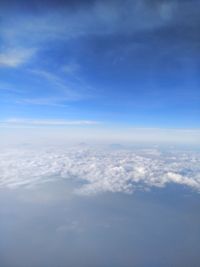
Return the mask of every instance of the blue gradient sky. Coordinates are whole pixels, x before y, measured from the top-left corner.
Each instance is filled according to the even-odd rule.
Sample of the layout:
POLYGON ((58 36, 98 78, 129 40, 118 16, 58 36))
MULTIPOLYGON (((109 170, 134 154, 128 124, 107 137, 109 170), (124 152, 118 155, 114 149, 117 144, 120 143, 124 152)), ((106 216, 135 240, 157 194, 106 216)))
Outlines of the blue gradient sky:
POLYGON ((61 122, 93 125, 97 123, 110 126, 117 125, 129 127, 160 128, 182 128, 186 129, 199 128, 200 124, 200 92, 199 88, 200 80, 199 70, 200 60, 200 38, 199 34, 200 20, 199 12, 200 8, 200 1, 168 1, 154 0, 122 1, 41 1, 13 1, 1 1, 0 16, 0 117, 1 123, 26 123, 41 124, 46 122, 56 124, 61 122))

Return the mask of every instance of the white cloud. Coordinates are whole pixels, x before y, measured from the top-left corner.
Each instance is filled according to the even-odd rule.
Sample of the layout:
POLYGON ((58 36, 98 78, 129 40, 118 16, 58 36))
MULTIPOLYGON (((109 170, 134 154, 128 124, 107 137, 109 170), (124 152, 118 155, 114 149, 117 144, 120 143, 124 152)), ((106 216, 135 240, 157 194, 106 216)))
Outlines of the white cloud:
POLYGON ((0 67, 17 67, 25 63, 32 57, 35 52, 35 49, 10 49, 12 50, 5 51, 1 53, 0 54, 0 67))
POLYGON ((79 125, 95 125, 99 123, 100 122, 88 120, 70 120, 72 121, 64 120, 56 120, 50 119, 52 120, 44 119, 46 120, 40 119, 35 119, 37 120, 31 119, 16 118, 13 118, 2 121, 1 122, 1 123, 9 125, 23 125, 48 126, 56 126, 79 125))
POLYGON ((164 187, 169 183, 173 183, 190 187, 196 190, 200 190, 200 156, 198 152, 181 152, 183 151, 161 152, 155 153, 154 149, 152 153, 141 150, 132 151, 124 150, 103 150, 99 149, 75 147, 70 149, 65 150, 60 148, 52 148, 36 150, 32 149, 5 149, 0 152, 0 187, 6 187, 31 186, 40 183, 44 183, 50 180, 65 179, 74 179, 81 182, 80 188, 75 188, 75 191, 82 194, 92 194, 104 192, 119 192, 130 193, 138 189, 142 190, 154 187, 164 187))

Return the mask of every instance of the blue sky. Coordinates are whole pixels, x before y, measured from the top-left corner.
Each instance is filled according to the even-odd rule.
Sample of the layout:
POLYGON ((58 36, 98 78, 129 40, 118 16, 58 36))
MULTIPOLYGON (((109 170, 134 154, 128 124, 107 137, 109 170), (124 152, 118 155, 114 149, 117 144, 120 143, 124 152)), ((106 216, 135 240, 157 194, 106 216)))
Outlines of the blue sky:
POLYGON ((93 125, 97 124, 122 127, 165 128, 182 128, 186 129, 199 128, 200 102, 199 48, 200 40, 199 34, 200 18, 199 13, 200 1, 177 1, 152 0, 122 1, 116 1, 41 1, 1 1, 0 22, 0 117, 1 123, 63 124, 93 125))

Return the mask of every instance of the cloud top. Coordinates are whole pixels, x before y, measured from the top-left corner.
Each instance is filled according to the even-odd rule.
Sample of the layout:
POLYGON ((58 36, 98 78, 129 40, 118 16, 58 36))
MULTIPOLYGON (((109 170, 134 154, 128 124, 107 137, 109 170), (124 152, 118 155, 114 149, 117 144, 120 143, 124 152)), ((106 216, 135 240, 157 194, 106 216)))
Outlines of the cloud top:
POLYGON ((190 187, 196 190, 200 190, 200 156, 198 152, 185 152, 181 151, 163 152, 154 149, 150 150, 138 150, 134 151, 128 150, 106 150, 81 147, 78 147, 65 150, 58 148, 36 150, 34 149, 23 149, 19 150, 11 149, 5 149, 0 152, 0 187, 9 187, 30 186, 50 181, 48 180, 67 179, 71 179, 76 181, 80 181, 80 186, 74 190, 82 194, 93 194, 105 192, 118 192, 131 193, 138 189, 146 190, 152 187, 163 187, 169 183, 173 183, 190 187))

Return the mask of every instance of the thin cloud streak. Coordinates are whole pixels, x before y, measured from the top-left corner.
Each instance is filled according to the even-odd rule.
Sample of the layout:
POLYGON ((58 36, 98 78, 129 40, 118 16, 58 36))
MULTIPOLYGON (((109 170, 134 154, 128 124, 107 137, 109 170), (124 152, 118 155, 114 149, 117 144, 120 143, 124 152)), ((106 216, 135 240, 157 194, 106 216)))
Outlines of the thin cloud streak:
MULTIPOLYGON (((62 97, 58 98, 57 97, 53 98, 49 98, 50 102, 52 102, 51 99, 56 99, 55 104, 59 104, 56 102, 73 101, 77 101, 92 97, 91 96, 88 92, 92 89, 87 85, 80 78, 78 79, 74 73, 73 78, 75 78, 73 82, 66 80, 60 77, 60 76, 45 70, 39 69, 28 69, 28 72, 43 79, 43 80, 47 82, 56 90, 56 94, 59 94, 59 91, 62 95, 62 97), (84 91, 87 90, 87 92, 84 91)), ((35 102, 40 102, 40 100, 38 101, 35 102)), ((72 70, 75 71, 75 69, 72 70)), ((58 103, 61 104, 63 103, 58 103)))
POLYGON ((47 120, 37 119, 39 120, 29 119, 11 118, 0 122, 5 125, 19 125, 40 126, 61 126, 86 125, 96 125, 100 123, 96 121, 86 120, 70 120, 72 121, 64 120, 56 120, 50 119, 52 120, 47 120))

